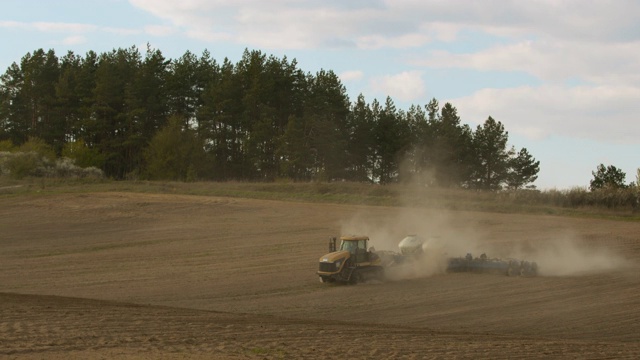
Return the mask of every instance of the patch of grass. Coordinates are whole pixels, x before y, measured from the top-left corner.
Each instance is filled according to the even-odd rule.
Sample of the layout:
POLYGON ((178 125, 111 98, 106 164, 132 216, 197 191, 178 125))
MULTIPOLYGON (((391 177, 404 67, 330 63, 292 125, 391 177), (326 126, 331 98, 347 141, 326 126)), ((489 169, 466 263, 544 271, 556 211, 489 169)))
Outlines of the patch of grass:
POLYGON ((454 210, 548 215, 580 217, 591 217, 640 222, 640 214, 628 206, 611 207, 592 205, 573 205, 562 197, 575 198, 577 191, 573 190, 565 193, 554 191, 549 192, 529 191, 499 193, 454 189, 429 188, 398 184, 388 185, 343 182, 327 183, 302 183, 286 182, 264 183, 234 182, 174 182, 152 181, 126 181, 34 178, 18 181, 0 177, 0 198, 4 196, 107 192, 125 192, 229 197, 301 202, 349 204, 377 206, 397 206, 454 210))

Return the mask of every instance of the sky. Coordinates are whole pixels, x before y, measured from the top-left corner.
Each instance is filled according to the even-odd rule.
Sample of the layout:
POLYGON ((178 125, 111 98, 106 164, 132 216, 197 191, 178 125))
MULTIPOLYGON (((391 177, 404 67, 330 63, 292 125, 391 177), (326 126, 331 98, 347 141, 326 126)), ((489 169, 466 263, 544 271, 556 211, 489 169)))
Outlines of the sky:
POLYGON ((143 52, 148 44, 169 59, 177 59, 188 51, 200 55, 207 49, 219 63, 226 58, 237 63, 245 49, 261 51, 279 58, 296 59, 301 70, 314 73, 322 69, 334 71, 341 79, 352 101, 361 93, 369 104, 375 99, 383 103, 388 95, 399 109, 408 110, 411 105, 424 106, 433 98, 456 107, 463 123, 475 129, 490 116, 503 124, 509 136, 509 146, 526 149, 541 164, 536 188, 566 190, 576 187, 587 188, 598 165, 613 165, 626 173, 626 183, 635 182, 640 159, 640 0, 597 1, 593 0, 492 0, 474 1, 452 0, 108 0, 0 0, 0 72, 36 49, 53 49, 60 58, 69 51, 84 56, 90 49, 98 53, 136 46, 143 52))

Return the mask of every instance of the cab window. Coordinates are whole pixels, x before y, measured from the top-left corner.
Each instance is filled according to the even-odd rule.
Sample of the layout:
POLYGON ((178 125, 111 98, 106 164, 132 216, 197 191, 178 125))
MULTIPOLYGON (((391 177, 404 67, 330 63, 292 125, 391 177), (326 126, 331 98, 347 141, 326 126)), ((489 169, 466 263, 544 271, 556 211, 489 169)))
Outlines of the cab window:
POLYGON ((343 241, 341 245, 340 250, 345 251, 349 251, 350 253, 355 254, 356 248, 358 248, 358 244, 354 241, 343 241))
POLYGON ((358 242, 357 248, 359 249, 367 251, 366 250, 366 242, 365 240, 361 240, 359 241, 358 242))

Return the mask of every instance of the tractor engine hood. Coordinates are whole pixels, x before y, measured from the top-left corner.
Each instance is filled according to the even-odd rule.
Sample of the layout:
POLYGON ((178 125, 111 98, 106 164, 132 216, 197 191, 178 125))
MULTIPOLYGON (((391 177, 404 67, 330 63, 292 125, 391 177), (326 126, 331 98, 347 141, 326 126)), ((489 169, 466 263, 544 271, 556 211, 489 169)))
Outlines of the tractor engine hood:
POLYGON ((320 257, 319 262, 327 262, 331 263, 336 261, 338 260, 345 259, 350 257, 350 255, 349 251, 338 251, 330 253, 329 253, 320 257))

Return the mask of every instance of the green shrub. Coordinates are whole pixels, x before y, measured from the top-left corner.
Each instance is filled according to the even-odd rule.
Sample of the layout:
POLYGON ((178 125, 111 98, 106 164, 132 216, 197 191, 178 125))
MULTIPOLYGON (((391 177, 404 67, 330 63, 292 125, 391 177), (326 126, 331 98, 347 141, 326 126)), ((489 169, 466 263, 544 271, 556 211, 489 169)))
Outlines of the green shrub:
POLYGON ((65 143, 62 150, 62 156, 68 158, 73 159, 76 165, 84 168, 93 167, 99 168, 103 166, 105 161, 104 157, 97 149, 88 147, 83 140, 77 140, 79 141, 65 143))
POLYGON ((5 141, 0 141, 0 152, 10 152, 14 150, 15 148, 15 146, 11 140, 3 140, 5 141))
POLYGON ((47 177, 70 178, 91 178, 95 179, 102 178, 103 174, 101 170, 95 167, 82 168, 75 165, 73 160, 68 158, 61 158, 51 161, 47 156, 43 156, 33 151, 25 152, 20 151, 12 153, 6 152, 0 152, 0 175, 7 175, 15 179, 22 179, 26 177, 47 177))
POLYGON ((41 157, 45 158, 49 161, 53 162, 56 158, 56 154, 53 148, 47 144, 44 140, 34 137, 30 137, 27 142, 22 145, 16 150, 23 153, 28 153, 33 152, 41 157))
POLYGON ((80 167, 75 165, 74 160, 69 158, 63 157, 64 158, 57 159, 54 167, 50 168, 47 175, 50 177, 69 178, 79 178, 100 179, 104 177, 103 172, 99 169, 93 166, 87 167, 80 167))
POLYGON ((28 176, 42 176, 46 173, 44 164, 41 157, 35 152, 32 151, 28 152, 23 152, 7 153, 2 162, 2 172, 7 174, 14 179, 21 179, 28 176))

